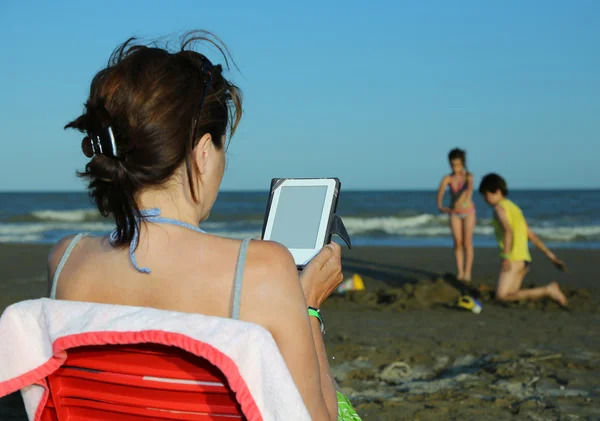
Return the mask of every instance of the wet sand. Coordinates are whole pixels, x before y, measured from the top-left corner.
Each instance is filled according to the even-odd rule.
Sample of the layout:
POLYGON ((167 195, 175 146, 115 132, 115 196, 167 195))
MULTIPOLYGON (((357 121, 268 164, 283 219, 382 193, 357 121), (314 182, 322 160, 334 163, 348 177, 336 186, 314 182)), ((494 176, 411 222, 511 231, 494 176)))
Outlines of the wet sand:
MULTIPOLYGON (((323 308, 327 329, 326 341, 335 378, 365 420, 600 420, 600 269, 596 264, 600 259, 600 250, 554 250, 569 266, 569 273, 560 274, 538 253, 533 253, 534 263, 525 284, 541 284, 555 279, 563 285, 570 299, 568 312, 549 302, 502 304, 494 303, 492 291, 499 263, 495 249, 476 249, 475 281, 468 288, 457 282, 449 275, 453 270, 452 250, 431 248, 364 248, 344 252, 344 268, 348 275, 359 272, 364 278, 368 290, 330 298, 323 308), (478 315, 456 309, 453 305, 461 292, 469 292, 483 300, 483 312, 478 315)), ((0 245, 0 311, 14 301, 43 296, 46 292, 45 264, 48 246, 0 245)), ((20 397, 16 394, 0 400, 0 420, 26 420, 20 397)))

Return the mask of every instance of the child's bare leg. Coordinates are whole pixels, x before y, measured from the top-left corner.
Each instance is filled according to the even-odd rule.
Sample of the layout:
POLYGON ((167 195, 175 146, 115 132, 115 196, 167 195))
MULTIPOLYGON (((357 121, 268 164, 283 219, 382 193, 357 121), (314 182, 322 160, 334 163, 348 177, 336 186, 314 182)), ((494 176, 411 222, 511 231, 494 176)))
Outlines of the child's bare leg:
POLYGON ((455 215, 450 215, 450 225, 453 237, 454 243, 454 248, 457 270, 457 279, 462 280, 464 276, 464 257, 463 236, 463 232, 462 221, 459 217, 455 215))
POLYGON ((463 241, 465 253, 465 260, 464 281, 471 281, 472 272, 472 268, 474 259, 473 236, 474 231, 476 223, 476 216, 475 212, 472 212, 466 216, 466 217, 463 221, 463 228, 464 232, 463 241))
POLYGON ((545 286, 527 289, 521 289, 522 283, 525 276, 528 272, 528 268, 525 266, 525 262, 519 261, 517 262, 511 262, 511 266, 509 270, 501 273, 499 279, 496 294, 496 300, 504 301, 537 300, 543 298, 550 298, 556 301, 563 306, 567 306, 567 300, 556 283, 551 283, 545 286))
POLYGON ((525 266, 524 262, 511 262, 509 270, 499 272, 500 273, 496 290, 496 299, 500 301, 508 301, 517 300, 521 298, 515 298, 521 287, 524 278, 528 270, 525 266))
POLYGON ((559 287, 558 283, 554 282, 552 282, 546 286, 550 298, 551 298, 563 306, 567 306, 568 305, 568 301, 566 297, 559 287))

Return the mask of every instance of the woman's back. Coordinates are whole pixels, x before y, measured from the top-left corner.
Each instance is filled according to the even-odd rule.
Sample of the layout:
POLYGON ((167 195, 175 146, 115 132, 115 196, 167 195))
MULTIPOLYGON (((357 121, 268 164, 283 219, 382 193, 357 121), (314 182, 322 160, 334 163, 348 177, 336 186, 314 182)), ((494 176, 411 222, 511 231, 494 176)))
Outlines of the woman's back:
MULTIPOLYGON (((242 242, 195 232, 183 227, 161 225, 149 223, 143 228, 135 258, 139 266, 151 269, 150 273, 139 272, 132 264, 128 248, 114 248, 107 237, 83 236, 76 244, 65 263, 58 277, 54 276, 59 263, 73 237, 69 237, 56 246, 50 258, 49 266, 52 280, 56 279, 56 298, 70 300, 150 307, 168 310, 199 313, 222 317, 231 317, 235 276, 242 242)), ((261 281, 267 282, 276 280, 259 278, 257 274, 268 270, 260 256, 274 244, 262 243, 249 246, 242 274, 242 293, 250 293, 261 281)), ((252 322, 252 304, 245 306, 245 314, 252 322)))

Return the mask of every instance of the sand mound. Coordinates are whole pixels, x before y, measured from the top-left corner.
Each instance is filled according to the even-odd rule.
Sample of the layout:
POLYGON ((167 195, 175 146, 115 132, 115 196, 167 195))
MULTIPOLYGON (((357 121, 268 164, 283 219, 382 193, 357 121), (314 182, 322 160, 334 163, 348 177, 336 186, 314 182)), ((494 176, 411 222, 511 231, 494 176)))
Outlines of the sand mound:
POLYGON ((460 295, 458 290, 440 278, 434 281, 421 281, 415 284, 407 284, 398 288, 378 288, 374 290, 358 291, 348 292, 342 299, 353 302, 361 306, 376 309, 400 311, 415 309, 429 308, 436 305, 451 304, 455 303, 460 295))
MULTIPOLYGON (((455 309, 457 300, 462 295, 469 295, 485 303, 510 308, 519 307, 549 311, 581 311, 591 313, 600 313, 600 306, 587 289, 571 289, 562 287, 569 300, 569 306, 568 310, 563 309, 551 300, 530 301, 503 303, 496 302, 494 298, 494 285, 477 282, 470 284, 464 284, 447 275, 433 280, 422 280, 415 283, 408 283, 400 287, 388 287, 380 282, 365 277, 366 291, 350 291, 342 296, 332 296, 328 302, 328 306, 343 306, 350 301, 362 308, 384 311, 403 311, 436 307, 455 309)), ((528 285, 528 289, 536 285, 528 285)))

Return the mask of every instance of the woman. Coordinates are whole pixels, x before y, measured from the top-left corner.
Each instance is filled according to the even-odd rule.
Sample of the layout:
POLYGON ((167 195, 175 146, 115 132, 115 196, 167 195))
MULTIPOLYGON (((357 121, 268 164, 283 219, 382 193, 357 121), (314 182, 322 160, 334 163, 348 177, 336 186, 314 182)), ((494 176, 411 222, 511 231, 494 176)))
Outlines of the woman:
POLYGON ((316 420, 335 420, 337 416, 337 397, 321 334, 321 320, 309 315, 307 306, 318 308, 342 280, 340 247, 333 243, 325 247, 299 276, 290 253, 280 244, 264 241, 242 242, 206 234, 198 228, 199 222, 207 218, 216 198, 225 167, 226 135, 233 136, 242 115, 241 91, 223 76, 222 65, 214 65, 204 56, 191 49, 196 42, 205 40, 220 50, 227 64, 227 50, 220 40, 205 31, 185 35, 180 51, 171 52, 155 46, 138 45, 131 39, 115 50, 107 66, 94 77, 83 114, 66 126, 85 133, 82 146, 84 153, 91 159, 80 176, 87 180, 89 192, 103 215, 115 217, 116 229, 109 237, 78 236, 65 238, 55 245, 49 256, 50 295, 59 299, 148 307, 222 317, 234 317, 263 326, 271 332, 278 345, 311 416, 316 420), (243 271, 243 285, 240 303, 232 302, 233 281, 238 262, 243 271))
POLYGON ((472 200, 473 190, 473 174, 468 171, 466 165, 466 151, 457 148, 450 151, 448 157, 452 173, 443 177, 437 195, 437 205, 441 212, 449 214, 450 218, 450 225, 454 242, 454 247, 457 270, 457 279, 467 282, 471 281, 474 253, 472 241, 476 220, 475 206, 472 200), (450 207, 443 206, 443 196, 448 186, 451 194, 451 203, 450 207))

